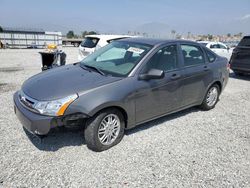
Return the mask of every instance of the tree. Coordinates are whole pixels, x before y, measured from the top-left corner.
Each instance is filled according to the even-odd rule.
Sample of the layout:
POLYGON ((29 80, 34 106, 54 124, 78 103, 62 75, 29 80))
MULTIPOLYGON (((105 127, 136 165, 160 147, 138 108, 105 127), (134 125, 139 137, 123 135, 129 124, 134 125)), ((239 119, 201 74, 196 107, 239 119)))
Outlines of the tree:
POLYGON ((231 34, 229 33, 228 32, 227 37, 231 37, 231 34))
POLYGON ((84 38, 87 34, 88 36, 88 31, 84 31, 83 33, 82 31, 82 38, 84 38))
POLYGON ((89 31, 84 31, 83 33, 82 31, 82 35, 83 39, 86 35, 92 35, 99 34, 95 31, 93 31, 87 32, 89 31))
POLYGON ((213 35, 209 34, 208 35, 208 39, 210 42, 213 38, 213 35))
POLYGON ((67 38, 74 38, 75 34, 74 35, 74 31, 70 30, 67 34, 67 36, 66 34, 67 38))
POLYGON ((91 31, 87 34, 92 35, 94 35, 98 33, 94 31, 91 31))
POLYGON ((0 27, 0 32, 3 32, 3 30, 1 26, 0 27))
POLYGON ((175 30, 171 30, 172 38, 175 38, 176 31, 175 30))

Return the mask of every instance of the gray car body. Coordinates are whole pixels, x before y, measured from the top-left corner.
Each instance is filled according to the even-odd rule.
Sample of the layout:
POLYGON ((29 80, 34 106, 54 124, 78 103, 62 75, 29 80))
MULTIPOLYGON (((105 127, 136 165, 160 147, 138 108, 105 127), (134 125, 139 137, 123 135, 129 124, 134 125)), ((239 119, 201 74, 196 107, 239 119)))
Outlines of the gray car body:
MULTIPOLYGON (((78 63, 46 71, 34 76, 27 80, 22 86, 22 90, 25 94, 33 99, 40 101, 53 100, 77 93, 79 97, 74 102, 69 105, 64 114, 65 117, 75 114, 81 114, 86 118, 91 117, 101 110, 112 107, 120 109, 125 116, 127 129, 131 128, 137 125, 162 116, 201 104, 209 88, 212 84, 217 83, 222 91, 226 85, 228 80, 227 60, 211 52, 216 56, 216 60, 210 64, 205 53, 205 48, 195 42, 180 40, 163 40, 137 38, 125 39, 121 40, 152 45, 153 47, 140 61, 132 70, 127 77, 120 77, 104 76, 94 71, 83 70, 78 63), (144 80, 137 79, 144 65, 159 49, 172 44, 177 44, 178 50, 178 69, 166 72, 164 78, 160 79, 144 80), (206 63, 201 65, 186 67, 184 65, 184 59, 181 52, 180 44, 188 44, 200 47, 204 53, 206 59, 206 63)), ((32 132, 40 134, 47 134, 51 127, 58 126, 52 123, 56 117, 44 116, 30 112, 21 105, 18 99, 18 93, 14 95, 15 107, 19 112, 19 118, 23 124, 30 124, 26 128, 32 132), (47 118, 47 121, 33 121, 39 117, 47 118), (22 119, 27 119, 28 123, 22 119), (39 116, 34 119, 33 116, 39 116), (43 126, 43 129, 38 128, 43 126), (46 126, 43 124, 50 124, 46 126), (38 131, 33 130, 38 129, 38 131)))

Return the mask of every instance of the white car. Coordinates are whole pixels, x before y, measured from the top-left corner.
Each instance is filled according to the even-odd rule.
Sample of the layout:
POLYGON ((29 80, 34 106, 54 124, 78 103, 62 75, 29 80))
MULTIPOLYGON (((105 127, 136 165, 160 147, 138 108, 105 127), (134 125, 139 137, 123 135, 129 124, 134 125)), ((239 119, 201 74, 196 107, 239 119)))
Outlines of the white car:
POLYGON ((228 61, 230 60, 232 53, 233 49, 231 49, 226 45, 220 42, 203 41, 196 41, 199 43, 205 46, 210 49, 214 52, 220 56, 225 57, 229 60, 228 61))
POLYGON ((80 45, 79 48, 78 60, 80 61, 82 60, 90 54, 92 53, 99 48, 100 48, 106 45, 112 41, 121 39, 125 38, 129 38, 133 36, 123 35, 87 35, 80 45))

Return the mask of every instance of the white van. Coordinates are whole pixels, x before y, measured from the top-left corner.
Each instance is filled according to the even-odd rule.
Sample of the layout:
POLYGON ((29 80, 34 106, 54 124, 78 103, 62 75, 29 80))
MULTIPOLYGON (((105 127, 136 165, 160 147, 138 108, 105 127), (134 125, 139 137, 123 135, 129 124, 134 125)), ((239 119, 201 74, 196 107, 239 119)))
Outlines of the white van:
POLYGON ((80 61, 82 60, 90 54, 94 52, 97 49, 106 45, 112 41, 121 39, 125 38, 129 38, 133 36, 123 35, 87 35, 80 45, 79 48, 78 60, 80 61))

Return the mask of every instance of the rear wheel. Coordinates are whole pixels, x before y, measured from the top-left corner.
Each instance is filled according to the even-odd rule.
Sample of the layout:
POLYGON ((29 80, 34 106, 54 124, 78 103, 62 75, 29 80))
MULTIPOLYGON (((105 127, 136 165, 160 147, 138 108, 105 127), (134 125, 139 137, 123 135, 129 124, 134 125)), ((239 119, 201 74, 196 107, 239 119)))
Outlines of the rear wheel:
POLYGON ((219 86, 216 84, 213 85, 209 88, 203 101, 200 107, 204 110, 208 110, 213 109, 218 101, 220 92, 219 86))
POLYGON ((109 109, 102 111, 97 114, 92 118, 89 119, 86 124, 86 128, 84 132, 85 139, 86 141, 87 147, 93 150, 98 152, 109 149, 110 148, 119 143, 122 139, 124 135, 124 131, 125 125, 124 118, 122 114, 119 110, 115 109, 109 109))

